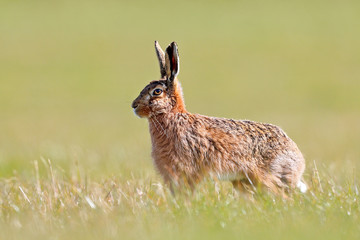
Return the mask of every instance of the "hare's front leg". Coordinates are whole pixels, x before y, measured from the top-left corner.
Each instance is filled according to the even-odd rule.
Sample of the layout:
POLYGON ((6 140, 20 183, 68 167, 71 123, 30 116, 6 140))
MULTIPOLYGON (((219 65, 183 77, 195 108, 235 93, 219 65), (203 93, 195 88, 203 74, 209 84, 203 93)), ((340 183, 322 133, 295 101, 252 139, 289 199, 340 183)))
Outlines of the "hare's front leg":
POLYGON ((199 182, 199 178, 197 176, 189 175, 182 171, 179 173, 180 172, 169 171, 165 171, 167 172, 162 172, 162 176, 164 180, 165 185, 169 188, 173 196, 177 192, 184 192, 193 193, 195 189, 197 183, 199 182))
POLYGON ((169 158, 159 158, 155 160, 155 164, 164 181, 165 185, 169 188, 173 195, 177 192, 182 192, 186 191, 193 192, 195 188, 197 183, 202 179, 202 175, 197 171, 195 167, 185 164, 181 161, 177 159, 173 159, 169 160, 169 158))
POLYGON ((195 189, 197 181, 197 180, 187 176, 183 175, 177 176, 179 175, 170 177, 168 174, 167 176, 163 176, 164 181, 166 186, 169 187, 170 191, 171 191, 172 195, 175 195, 175 192, 184 192, 193 193, 195 189))
POLYGON ((174 177, 172 171, 170 171, 170 167, 169 169, 166 165, 157 164, 159 163, 155 161, 155 164, 159 172, 163 179, 165 185, 170 191, 173 196, 175 195, 175 187, 177 184, 178 183, 174 182, 174 177))
POLYGON ((168 187, 172 195, 175 196, 174 183, 171 179, 171 178, 167 176, 163 176, 164 182, 166 187, 168 187))

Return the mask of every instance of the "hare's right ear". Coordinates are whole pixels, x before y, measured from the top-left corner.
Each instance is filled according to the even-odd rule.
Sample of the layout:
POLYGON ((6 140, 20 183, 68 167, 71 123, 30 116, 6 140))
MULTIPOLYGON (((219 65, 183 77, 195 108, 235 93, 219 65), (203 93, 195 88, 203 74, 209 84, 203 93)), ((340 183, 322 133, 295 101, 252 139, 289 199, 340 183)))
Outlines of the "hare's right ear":
POLYGON ((172 42, 166 49, 165 61, 166 75, 168 81, 168 85, 170 85, 170 86, 174 84, 174 80, 178 74, 179 72, 179 57, 177 45, 175 42, 172 42))
POLYGON ((165 79, 166 75, 165 60, 165 56, 164 52, 161 48, 158 42, 159 41, 155 41, 155 48, 159 63, 161 76, 162 79, 165 79))

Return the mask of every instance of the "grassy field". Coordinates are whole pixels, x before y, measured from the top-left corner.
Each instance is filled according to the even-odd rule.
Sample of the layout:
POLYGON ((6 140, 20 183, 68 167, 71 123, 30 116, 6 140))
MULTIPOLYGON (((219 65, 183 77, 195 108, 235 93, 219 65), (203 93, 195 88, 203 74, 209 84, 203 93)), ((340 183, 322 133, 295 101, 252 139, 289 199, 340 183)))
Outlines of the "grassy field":
POLYGON ((176 3, 156 1, 14 1, 0 0, 0 239, 217 239, 222 238, 279 239, 360 239, 360 233, 360 169, 360 1, 221 1, 183 1, 176 3), (294 194, 293 201, 287 201, 259 193, 254 201, 247 200, 234 191, 229 183, 207 181, 200 185, 193 195, 171 196, 154 170, 150 156, 151 146, 146 120, 134 117, 130 104, 146 83, 160 76, 153 45, 155 39, 164 47, 174 39, 179 45, 181 70, 179 77, 183 87, 188 110, 202 114, 275 123, 282 127, 297 143, 307 159, 305 178, 311 189, 306 195, 294 194))

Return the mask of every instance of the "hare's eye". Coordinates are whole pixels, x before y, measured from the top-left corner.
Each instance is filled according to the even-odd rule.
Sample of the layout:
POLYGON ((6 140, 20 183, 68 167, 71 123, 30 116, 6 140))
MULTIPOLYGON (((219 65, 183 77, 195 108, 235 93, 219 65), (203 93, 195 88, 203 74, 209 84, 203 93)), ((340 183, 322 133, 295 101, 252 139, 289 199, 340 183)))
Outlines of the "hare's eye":
POLYGON ((153 91, 153 95, 160 95, 163 91, 160 89, 156 89, 153 91))

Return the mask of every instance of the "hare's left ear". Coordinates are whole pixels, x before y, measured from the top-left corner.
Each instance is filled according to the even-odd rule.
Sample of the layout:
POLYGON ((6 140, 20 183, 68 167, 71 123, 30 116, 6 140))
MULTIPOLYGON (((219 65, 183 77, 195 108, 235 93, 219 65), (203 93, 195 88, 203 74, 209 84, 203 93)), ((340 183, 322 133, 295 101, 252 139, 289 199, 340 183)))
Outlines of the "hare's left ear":
POLYGON ((179 72, 179 57, 177 45, 175 42, 172 42, 166 49, 165 55, 165 59, 166 75, 168 83, 170 86, 173 85, 175 79, 179 72))
POLYGON ((159 41, 155 41, 155 48, 159 63, 160 68, 161 78, 164 79, 166 78, 166 74, 165 59, 165 54, 163 50, 161 48, 158 42, 159 41))

